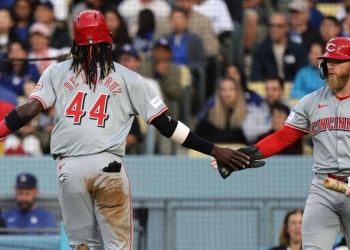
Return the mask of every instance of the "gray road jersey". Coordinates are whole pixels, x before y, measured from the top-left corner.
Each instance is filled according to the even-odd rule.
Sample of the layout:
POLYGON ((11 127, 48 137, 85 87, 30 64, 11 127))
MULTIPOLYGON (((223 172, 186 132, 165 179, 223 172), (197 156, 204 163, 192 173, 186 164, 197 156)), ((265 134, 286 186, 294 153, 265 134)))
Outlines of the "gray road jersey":
POLYGON ((313 151, 315 162, 312 170, 319 173, 350 173, 350 160, 349 156, 350 152, 350 97, 342 101, 338 100, 327 86, 326 86, 306 96, 299 101, 293 109, 286 121, 286 125, 296 128, 305 132, 311 132, 314 145, 313 151))
POLYGON ((76 75, 70 68, 72 60, 53 65, 46 69, 36 86, 30 98, 36 98, 42 103, 45 109, 55 104, 54 127, 51 138, 51 154, 54 156, 60 155, 65 156, 77 156, 93 154, 105 151, 121 156, 125 155, 125 139, 130 130, 135 115, 140 115, 145 122, 151 123, 153 119, 166 111, 167 107, 149 86, 141 76, 116 63, 114 65, 116 70, 102 80, 98 81, 95 91, 89 87, 83 73, 76 75))

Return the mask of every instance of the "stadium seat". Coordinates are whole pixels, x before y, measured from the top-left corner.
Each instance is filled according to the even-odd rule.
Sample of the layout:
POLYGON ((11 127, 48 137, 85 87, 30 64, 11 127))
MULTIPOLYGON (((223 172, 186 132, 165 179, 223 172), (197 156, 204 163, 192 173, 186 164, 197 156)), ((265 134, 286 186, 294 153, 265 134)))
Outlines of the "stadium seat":
POLYGON ((325 16, 333 16, 335 17, 337 13, 337 11, 340 6, 340 4, 338 3, 318 3, 316 6, 317 9, 325 16))

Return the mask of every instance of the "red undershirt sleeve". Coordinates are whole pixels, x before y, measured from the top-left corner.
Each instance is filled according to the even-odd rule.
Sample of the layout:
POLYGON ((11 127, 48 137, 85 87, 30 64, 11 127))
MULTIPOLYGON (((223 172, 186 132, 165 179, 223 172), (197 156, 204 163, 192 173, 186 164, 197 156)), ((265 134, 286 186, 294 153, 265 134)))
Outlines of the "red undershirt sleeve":
POLYGON ((263 139, 256 144, 259 148, 259 152, 263 152, 263 157, 261 158, 266 158, 271 156, 281 151, 289 146, 295 142, 301 137, 306 134, 304 131, 285 125, 280 129, 280 130, 273 134, 263 139))

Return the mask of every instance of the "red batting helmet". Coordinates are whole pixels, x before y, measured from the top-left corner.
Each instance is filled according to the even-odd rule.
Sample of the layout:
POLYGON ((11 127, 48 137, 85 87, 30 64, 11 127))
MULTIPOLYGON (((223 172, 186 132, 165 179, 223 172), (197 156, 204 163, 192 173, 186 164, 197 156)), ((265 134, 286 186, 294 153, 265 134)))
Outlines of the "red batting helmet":
POLYGON ((104 16, 98 11, 94 10, 86 10, 77 15, 75 18, 73 26, 74 28, 74 38, 75 42, 79 45, 86 45, 99 43, 106 42, 112 47, 112 36, 110 31, 107 26, 104 16))
POLYGON ((325 47, 325 52, 322 56, 317 58, 318 59, 329 59, 346 60, 350 60, 350 38, 346 37, 336 37, 330 40, 329 40, 325 47))

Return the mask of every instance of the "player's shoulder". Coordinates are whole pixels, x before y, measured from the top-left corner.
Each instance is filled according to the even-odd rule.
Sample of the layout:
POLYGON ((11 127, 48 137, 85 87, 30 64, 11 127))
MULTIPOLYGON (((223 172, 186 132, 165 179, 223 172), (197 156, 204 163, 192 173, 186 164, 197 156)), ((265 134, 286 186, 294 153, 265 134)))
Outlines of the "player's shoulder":
POLYGON ((326 97, 331 93, 330 89, 326 86, 324 86, 315 91, 310 93, 304 97, 302 99, 313 101, 315 100, 319 100, 326 97))

